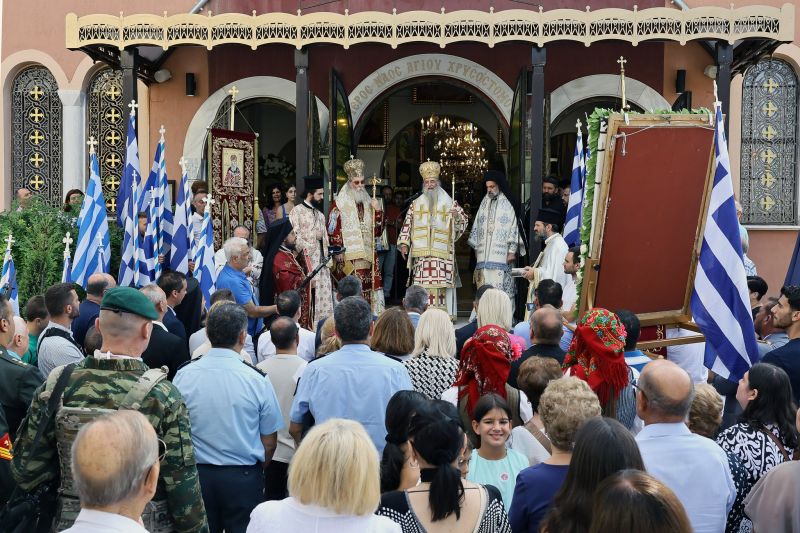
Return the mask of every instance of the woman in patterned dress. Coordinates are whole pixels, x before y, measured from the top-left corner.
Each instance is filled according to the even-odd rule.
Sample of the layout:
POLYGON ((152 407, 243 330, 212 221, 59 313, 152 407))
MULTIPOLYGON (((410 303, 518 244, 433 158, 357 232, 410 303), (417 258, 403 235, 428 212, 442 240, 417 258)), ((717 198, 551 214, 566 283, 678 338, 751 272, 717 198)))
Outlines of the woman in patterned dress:
POLYGON ((482 485, 463 480, 457 464, 465 444, 464 433, 457 421, 437 413, 417 413, 411 420, 409 435, 412 458, 419 466, 421 483, 417 486, 404 491, 394 491, 383 494, 377 514, 389 518, 401 526, 403 533, 436 533, 442 531, 461 533, 512 533, 499 491, 495 487, 482 485))
POLYGON ((405 364, 415 390, 423 394, 431 400, 439 399, 444 391, 448 389, 454 382, 458 368, 458 360, 454 358, 456 347, 455 334, 448 313, 440 309, 429 308, 420 317, 414 336, 414 346, 411 359, 407 360, 405 364))
MULTIPOLYGON (((758 363, 751 368, 739 382, 736 398, 743 410, 738 423, 722 432, 717 438, 717 442, 723 449, 736 457, 747 472, 750 488, 766 473, 779 464, 794 459, 798 445, 798 431, 795 425, 795 416, 797 408, 794 403, 789 377, 783 369, 770 364, 758 363)), ((744 517, 742 501, 737 500, 729 515, 727 531, 741 531, 737 527, 744 517)), ((743 522, 744 532, 749 530, 747 522, 743 522)))
POLYGON ((277 219, 288 217, 288 213, 285 208, 283 203, 284 199, 283 190, 279 184, 275 184, 270 187, 266 204, 268 204, 262 210, 263 217, 267 226, 268 226, 277 219))

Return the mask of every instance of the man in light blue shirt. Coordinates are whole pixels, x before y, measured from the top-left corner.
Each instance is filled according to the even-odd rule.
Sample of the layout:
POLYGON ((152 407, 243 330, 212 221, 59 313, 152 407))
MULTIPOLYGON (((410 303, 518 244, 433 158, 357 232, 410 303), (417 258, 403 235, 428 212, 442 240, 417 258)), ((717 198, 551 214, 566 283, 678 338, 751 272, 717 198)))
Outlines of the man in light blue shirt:
POLYGON ((379 453, 384 449, 386 433, 384 419, 386 407, 390 398, 399 390, 413 390, 413 386, 404 365, 369 348, 369 338, 373 329, 372 314, 369 304, 361 297, 353 296, 342 299, 334 310, 335 331, 342 344, 342 349, 309 363, 300 380, 292 405, 289 431, 296 442, 300 442, 307 415, 312 415, 316 423, 321 423, 331 418, 345 418, 360 422, 370 435, 379 453))
POLYGON ((247 335, 247 315, 242 306, 233 303, 221 302, 211 307, 206 322, 206 331, 212 347, 207 354, 183 366, 177 373, 174 383, 181 393, 189 411, 191 420, 191 431, 202 492, 211 531, 225 531, 229 533, 245 533, 251 511, 263 500, 263 466, 269 463, 277 446, 277 433, 284 425, 278 401, 269 379, 258 369, 241 361, 239 356, 247 335))
POLYGON ((260 306, 256 300, 251 283, 246 276, 250 268, 249 264, 251 259, 251 248, 245 239, 238 237, 233 237, 224 242, 223 247, 227 261, 226 265, 219 271, 216 283, 216 289, 228 289, 232 292, 236 302, 244 308, 248 317, 248 327, 247 331, 253 338, 261 330, 263 317, 271 316, 277 312, 276 306, 260 306))
POLYGON ((727 516, 735 500, 736 490, 730 471, 726 454, 714 441, 690 432, 685 423, 694 394, 692 381, 688 373, 671 361, 657 360, 647 364, 640 375, 637 387, 637 413, 645 425, 636 438, 647 471, 669 487, 683 504, 695 533, 722 533, 725 529, 727 516))

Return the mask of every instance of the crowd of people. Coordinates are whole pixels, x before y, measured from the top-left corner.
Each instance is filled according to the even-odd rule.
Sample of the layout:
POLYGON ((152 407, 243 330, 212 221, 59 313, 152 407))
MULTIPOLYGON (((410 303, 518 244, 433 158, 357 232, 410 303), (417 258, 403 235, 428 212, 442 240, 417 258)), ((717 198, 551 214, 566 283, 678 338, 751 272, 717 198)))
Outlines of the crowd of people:
MULTIPOLYGON (((510 264, 525 252, 517 223, 494 224, 517 216, 504 194, 505 177, 487 172, 486 195, 468 237, 477 257, 473 278, 476 288, 470 322, 453 326, 457 283, 452 245, 468 229, 464 210, 440 188, 437 164, 422 164, 423 192, 403 211, 373 199, 365 190, 363 163, 353 158, 345 165, 349 178, 326 221, 319 209, 320 179, 309 177, 302 195, 273 188, 252 244, 249 229, 239 225, 216 253, 217 285, 206 307, 192 273, 164 270, 157 282, 140 288, 117 287, 113 275, 90 275, 82 302, 73 283, 57 283, 25 302, 19 317, 6 297, 0 294, 0 470, 0 530, 253 533, 279 531, 572 533, 628 531, 730 533, 799 531, 800 458, 800 288, 788 286, 772 297, 765 282, 755 275, 747 278, 760 358, 737 384, 703 369, 702 350, 667 349, 666 358, 637 349, 642 325, 630 310, 593 308, 578 316, 576 277, 581 265, 581 249, 568 247, 559 233, 564 218, 556 185, 548 180, 544 206, 533 226, 546 251, 521 273, 530 283, 525 318, 516 321, 510 264), (388 306, 392 282, 377 265, 380 246, 406 259, 413 278, 396 307, 388 306), (384 226, 394 228, 393 237, 381 245, 384 226), (303 280, 314 269, 320 277, 303 280)), ((202 213, 204 189, 194 190, 195 215, 202 213)), ((65 212, 81 202, 70 190, 65 212)))

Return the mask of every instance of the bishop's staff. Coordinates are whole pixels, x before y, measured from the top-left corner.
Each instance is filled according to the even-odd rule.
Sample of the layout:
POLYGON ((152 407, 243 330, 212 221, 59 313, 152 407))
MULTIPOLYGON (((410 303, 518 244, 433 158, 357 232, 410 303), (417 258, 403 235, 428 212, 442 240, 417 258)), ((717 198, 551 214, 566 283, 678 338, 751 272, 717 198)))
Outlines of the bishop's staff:
POLYGON ((379 181, 374 173, 370 182, 372 185, 372 211, 371 226, 372 254, 371 276, 372 292, 373 292, 372 296, 374 299, 376 274, 377 250, 377 239, 375 235, 375 230, 377 210, 375 209, 376 197, 376 187, 380 180, 379 181))

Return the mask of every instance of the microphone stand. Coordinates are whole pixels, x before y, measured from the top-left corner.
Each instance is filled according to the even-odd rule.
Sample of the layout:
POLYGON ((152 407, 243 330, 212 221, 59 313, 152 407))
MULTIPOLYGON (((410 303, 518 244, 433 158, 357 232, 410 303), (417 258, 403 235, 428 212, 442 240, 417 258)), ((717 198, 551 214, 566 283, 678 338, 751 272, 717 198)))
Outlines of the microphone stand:
POLYGON ((344 248, 339 249, 329 248, 329 252, 327 257, 319 263, 317 267, 311 272, 306 276, 299 286, 297 290, 299 291, 305 288, 305 287, 331 260, 334 256, 339 255, 345 252, 344 248))

